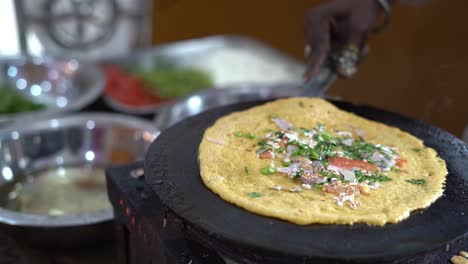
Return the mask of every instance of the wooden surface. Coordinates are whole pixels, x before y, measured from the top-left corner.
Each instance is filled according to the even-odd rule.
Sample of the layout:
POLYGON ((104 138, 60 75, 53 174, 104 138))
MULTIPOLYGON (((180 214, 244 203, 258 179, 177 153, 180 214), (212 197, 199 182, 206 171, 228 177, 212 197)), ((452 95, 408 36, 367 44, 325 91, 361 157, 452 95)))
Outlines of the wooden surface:
MULTIPOLYGON (((396 6, 393 11, 391 26, 384 32, 371 37, 371 52, 354 79, 336 81, 329 93, 347 100, 370 104, 418 118, 447 130, 459 137, 468 121, 468 109, 466 105, 468 98, 468 30, 466 13, 468 9, 468 0, 430 0, 427 4, 419 6, 396 6)), ((305 0, 284 1, 276 0, 159 0, 154 3, 154 26, 153 43, 160 43, 217 34, 242 34, 257 38, 299 59, 303 59, 303 18, 307 9, 323 1, 305 0)))

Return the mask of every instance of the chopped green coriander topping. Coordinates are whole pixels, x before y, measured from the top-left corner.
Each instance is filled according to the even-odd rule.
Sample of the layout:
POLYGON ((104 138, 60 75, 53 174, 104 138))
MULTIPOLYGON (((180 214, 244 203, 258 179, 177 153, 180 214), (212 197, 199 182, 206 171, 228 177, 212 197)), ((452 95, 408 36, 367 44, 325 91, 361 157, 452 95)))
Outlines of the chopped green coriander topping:
POLYGON ((270 120, 271 119, 278 118, 278 114, 274 113, 273 113, 269 115, 270 120))
POLYGON ((357 170, 355 172, 354 170, 355 176, 357 181, 360 182, 368 181, 372 183, 373 182, 382 182, 391 181, 392 179, 385 175, 380 173, 381 172, 377 171, 373 172, 369 174, 362 173, 364 172, 357 170))
MULTIPOLYGON (((342 205, 353 192, 360 193, 359 188, 373 189, 380 187, 377 183, 391 181, 387 175, 388 171, 398 171, 397 163, 400 158, 394 147, 371 143, 349 131, 340 131, 336 129, 332 131, 327 131, 324 125, 319 123, 311 127, 294 127, 286 120, 272 121, 280 129, 270 131, 261 139, 257 142, 258 146, 257 154, 260 159, 271 159, 272 163, 277 162, 281 163, 283 167, 289 167, 289 169, 276 170, 274 166, 261 168, 260 171, 263 175, 280 174, 320 189, 324 186, 323 191, 335 194, 342 205), (268 157, 260 154, 264 151, 268 151, 272 154, 268 157), (281 124, 288 124, 287 128, 281 124), (313 184, 313 182, 320 182, 320 184, 313 184), (351 185, 351 188, 342 188, 351 185)), ((425 184, 421 180, 407 181, 416 184, 425 184)), ((271 114, 269 118, 277 118, 278 114, 271 114)), ((308 189, 308 185, 302 187, 308 189)), ((351 200, 351 206, 355 206, 351 200)))
POLYGON ((309 158, 312 160, 320 160, 320 156, 315 150, 311 150, 309 153, 309 158))
POLYGON ((276 172, 276 169, 272 167, 269 167, 268 170, 270 174, 272 174, 276 172))
POLYGON ((283 153, 285 150, 285 148, 283 147, 279 147, 277 150, 278 153, 283 153))
POLYGON ((324 129, 324 125, 320 123, 317 123, 315 127, 316 130, 320 132, 322 132, 324 129))
POLYGON ((293 151, 291 155, 291 157, 294 157, 300 155, 301 151, 300 149, 297 149, 293 151))
POLYGON ((264 167, 260 169, 261 173, 264 175, 270 175, 275 173, 276 171, 276 169, 272 167, 264 167))
POLYGON ((243 137, 244 135, 244 133, 240 131, 236 132, 233 134, 237 137, 243 137))
POLYGON ((413 151, 418 153, 422 151, 422 149, 418 148, 413 148, 410 150, 414 150, 413 151))
POLYGON ((301 169, 300 169, 296 172, 295 177, 295 178, 299 178, 303 175, 304 171, 301 169))
POLYGON ((318 183, 320 184, 315 184, 314 187, 320 190, 322 189, 323 183, 318 183))
POLYGON ((333 172, 329 171, 330 172, 321 172, 321 175, 325 176, 330 179, 332 178, 339 179, 341 178, 340 175, 337 174, 333 172))
POLYGON ((252 193, 247 193, 248 196, 252 198, 258 198, 265 195, 261 194, 263 193, 255 192, 250 192, 252 193))
POLYGON ((302 101, 298 101, 300 102, 298 103, 300 107, 304 107, 304 103, 302 101))
POLYGON ((246 167, 245 165, 244 170, 248 175, 249 173, 249 171, 247 166, 246 167))
POLYGON ((321 136, 323 140, 323 141, 328 142, 330 142, 332 138, 331 135, 326 132, 325 132, 321 134, 321 136))
POLYGON ((256 137, 256 135, 252 133, 248 133, 247 135, 246 133, 246 137, 249 139, 255 139, 256 137))
POLYGON ((424 179, 409 179, 411 180, 406 180, 406 182, 408 182, 412 184, 419 185, 421 185, 426 184, 426 180, 424 179))
POLYGON ((276 132, 273 134, 279 138, 283 138, 285 135, 285 133, 279 131, 277 132, 276 132))

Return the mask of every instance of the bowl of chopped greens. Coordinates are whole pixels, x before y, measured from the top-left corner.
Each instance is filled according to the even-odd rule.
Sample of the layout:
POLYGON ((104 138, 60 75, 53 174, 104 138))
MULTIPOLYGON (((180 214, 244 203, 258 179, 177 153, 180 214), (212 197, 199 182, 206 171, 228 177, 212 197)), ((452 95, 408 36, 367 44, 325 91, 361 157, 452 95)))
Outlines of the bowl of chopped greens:
POLYGON ((100 96, 103 88, 103 76, 101 70, 95 65, 88 63, 82 63, 75 60, 55 60, 48 58, 29 58, 24 57, 12 60, 0 61, 0 125, 55 116, 67 112, 79 110, 90 104, 100 96))
POLYGON ((159 61, 149 64, 128 63, 126 64, 111 64, 104 66, 104 70, 106 78, 105 92, 104 99, 113 109, 122 112, 136 114, 151 114, 175 99, 182 97, 197 91, 212 87, 213 83, 211 76, 205 71, 195 68, 182 66, 159 61))

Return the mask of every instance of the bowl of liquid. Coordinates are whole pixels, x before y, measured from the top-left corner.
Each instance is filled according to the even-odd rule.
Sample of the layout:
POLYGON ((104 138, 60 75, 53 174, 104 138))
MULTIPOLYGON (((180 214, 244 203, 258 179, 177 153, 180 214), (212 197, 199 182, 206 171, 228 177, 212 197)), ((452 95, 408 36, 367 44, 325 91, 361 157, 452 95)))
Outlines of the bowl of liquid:
POLYGON ((104 238, 112 235, 111 222, 113 218, 113 211, 107 195, 105 175, 105 168, 110 166, 131 163, 143 159, 147 149, 153 140, 159 135, 159 131, 150 123, 141 119, 116 114, 98 113, 83 113, 65 117, 49 119, 11 127, 0 131, 0 225, 8 231, 35 244, 65 244, 76 245, 92 241, 96 238, 104 238))

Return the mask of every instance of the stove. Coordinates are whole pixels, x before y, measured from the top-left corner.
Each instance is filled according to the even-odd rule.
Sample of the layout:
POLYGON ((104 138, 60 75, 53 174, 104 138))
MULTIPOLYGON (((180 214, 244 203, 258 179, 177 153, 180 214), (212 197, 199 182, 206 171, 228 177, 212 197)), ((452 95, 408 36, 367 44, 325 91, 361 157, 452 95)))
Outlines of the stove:
MULTIPOLYGON (((247 260, 242 256, 238 256, 235 261, 227 259, 194 238, 184 224, 182 220, 168 210, 161 202, 157 195, 146 182, 143 173, 143 162, 139 162, 126 166, 111 167, 107 171, 107 180, 109 196, 114 209, 117 237, 118 264, 163 263, 185 263, 189 264, 204 263, 222 264, 243 263, 255 263, 247 260)), ((407 258, 391 262, 395 264, 406 263, 414 264, 425 263, 449 263, 449 259, 460 251, 468 249, 468 240, 465 236, 424 255, 411 256, 407 258)), ((318 259, 312 263, 331 263, 328 261, 318 259)), ((351 260, 344 263, 355 263, 351 260)))

